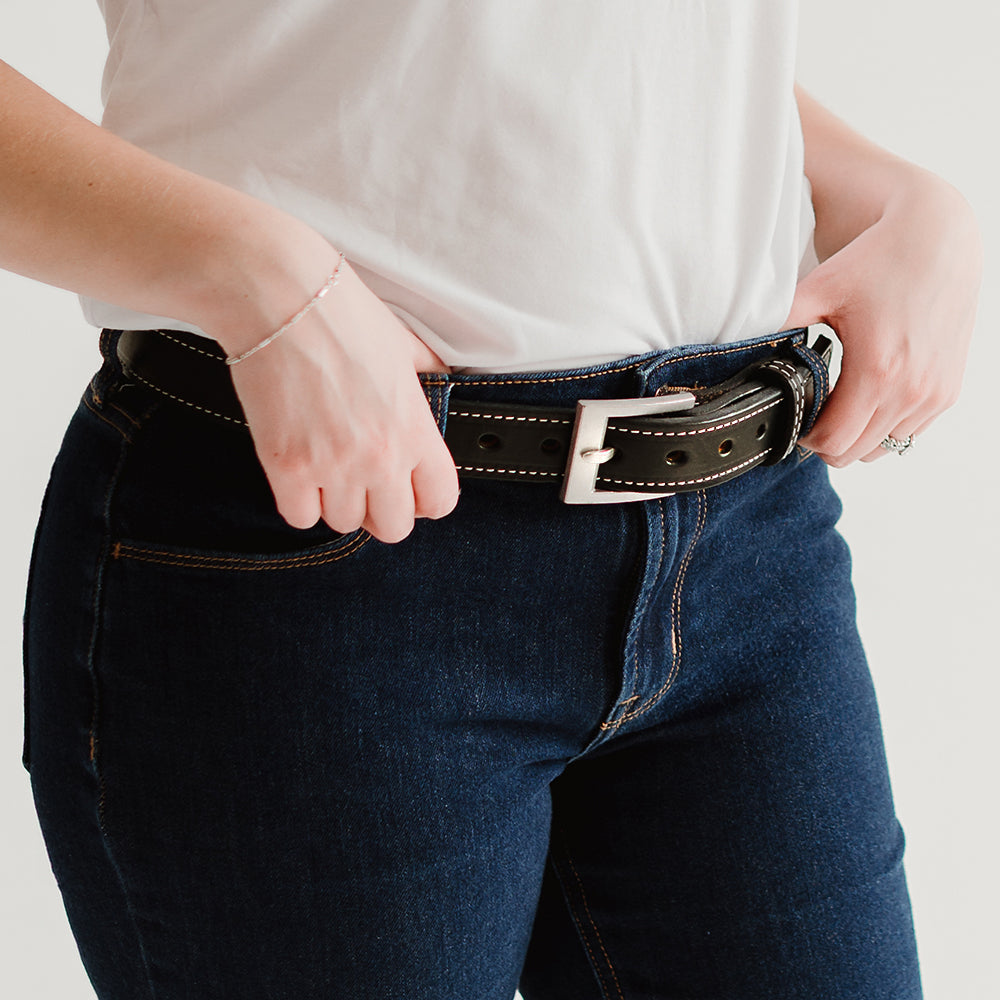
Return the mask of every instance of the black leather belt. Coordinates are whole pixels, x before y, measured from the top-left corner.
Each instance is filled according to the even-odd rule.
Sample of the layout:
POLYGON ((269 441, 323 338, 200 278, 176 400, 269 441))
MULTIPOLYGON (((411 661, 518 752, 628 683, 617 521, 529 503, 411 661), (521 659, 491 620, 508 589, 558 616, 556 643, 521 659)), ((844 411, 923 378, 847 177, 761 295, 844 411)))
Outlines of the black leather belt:
MULTIPOLYGON (((464 402, 451 396, 444 438, 461 477, 558 484, 567 503, 596 503, 651 499, 723 483, 760 464, 777 464, 793 450, 814 398, 813 374, 804 362, 793 357, 756 362, 721 384, 690 391, 661 390, 661 394, 635 399, 589 399, 579 401, 575 410, 515 404, 464 402)), ((116 349, 125 374, 170 398, 211 415, 246 426, 221 348, 210 339, 174 331, 122 331, 116 349)), ((828 363, 830 342, 821 336, 812 348, 828 363)))

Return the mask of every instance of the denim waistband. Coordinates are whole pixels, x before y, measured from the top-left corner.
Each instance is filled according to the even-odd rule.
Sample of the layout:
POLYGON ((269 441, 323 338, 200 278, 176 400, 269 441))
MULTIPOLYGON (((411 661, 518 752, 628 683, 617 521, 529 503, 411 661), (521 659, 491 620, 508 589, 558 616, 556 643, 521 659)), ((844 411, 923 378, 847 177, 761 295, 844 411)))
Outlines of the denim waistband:
POLYGON ((805 416, 804 427, 810 426, 829 391, 828 369, 819 355, 807 346, 807 329, 796 329, 730 343, 687 345, 577 369, 504 374, 422 374, 421 379, 430 398, 440 394, 446 397, 484 402, 506 402, 553 406, 573 406, 577 400, 591 398, 632 398, 654 395, 665 386, 678 390, 702 388, 723 381, 750 364, 772 357, 797 357, 812 370, 816 390, 813 412, 805 416))

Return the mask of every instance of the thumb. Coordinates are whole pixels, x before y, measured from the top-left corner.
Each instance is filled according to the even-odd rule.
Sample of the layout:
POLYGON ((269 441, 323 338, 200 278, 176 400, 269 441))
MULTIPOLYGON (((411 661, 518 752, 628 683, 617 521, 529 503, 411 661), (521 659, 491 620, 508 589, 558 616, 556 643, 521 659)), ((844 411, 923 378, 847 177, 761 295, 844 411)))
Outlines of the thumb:
POLYGON ((782 329, 798 329, 821 323, 833 326, 830 321, 834 310, 834 302, 830 292, 830 279, 832 275, 828 262, 816 267, 798 282, 796 287, 789 314, 782 329))

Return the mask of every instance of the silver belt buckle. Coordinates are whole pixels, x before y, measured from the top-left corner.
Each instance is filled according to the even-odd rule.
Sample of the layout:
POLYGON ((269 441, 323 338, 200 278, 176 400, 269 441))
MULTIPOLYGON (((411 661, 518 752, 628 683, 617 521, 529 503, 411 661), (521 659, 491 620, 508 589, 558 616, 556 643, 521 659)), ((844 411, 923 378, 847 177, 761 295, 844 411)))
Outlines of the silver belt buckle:
POLYGON ((594 399, 578 401, 574 431, 560 497, 565 503, 576 504, 617 503, 668 497, 673 493, 641 493, 596 489, 596 482, 601 465, 613 456, 615 450, 604 446, 604 439, 609 419, 642 416, 651 416, 690 409, 696 404, 696 397, 690 392, 679 392, 660 396, 629 399, 594 399))

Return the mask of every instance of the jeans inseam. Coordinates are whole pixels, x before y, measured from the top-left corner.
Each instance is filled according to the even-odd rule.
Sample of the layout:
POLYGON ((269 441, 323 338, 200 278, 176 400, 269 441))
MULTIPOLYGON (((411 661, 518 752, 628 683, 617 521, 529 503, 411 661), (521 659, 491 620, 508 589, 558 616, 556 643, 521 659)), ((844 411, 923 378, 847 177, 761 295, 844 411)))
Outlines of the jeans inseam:
POLYGON ((570 857, 564 832, 560 829, 558 833, 560 842, 561 854, 573 877, 573 885, 568 884, 569 880, 560 869, 560 864, 556 861, 554 844, 550 851, 550 860, 563 891, 563 895, 581 941, 588 955, 605 1000, 625 1000, 619 979, 587 902, 586 894, 578 872, 570 857), (585 914, 589 931, 574 902, 574 896, 578 898, 585 914), (610 991, 605 980, 604 967, 609 974, 614 986, 614 996, 610 991), (591 938, 603 958, 603 963, 598 960, 591 938))

